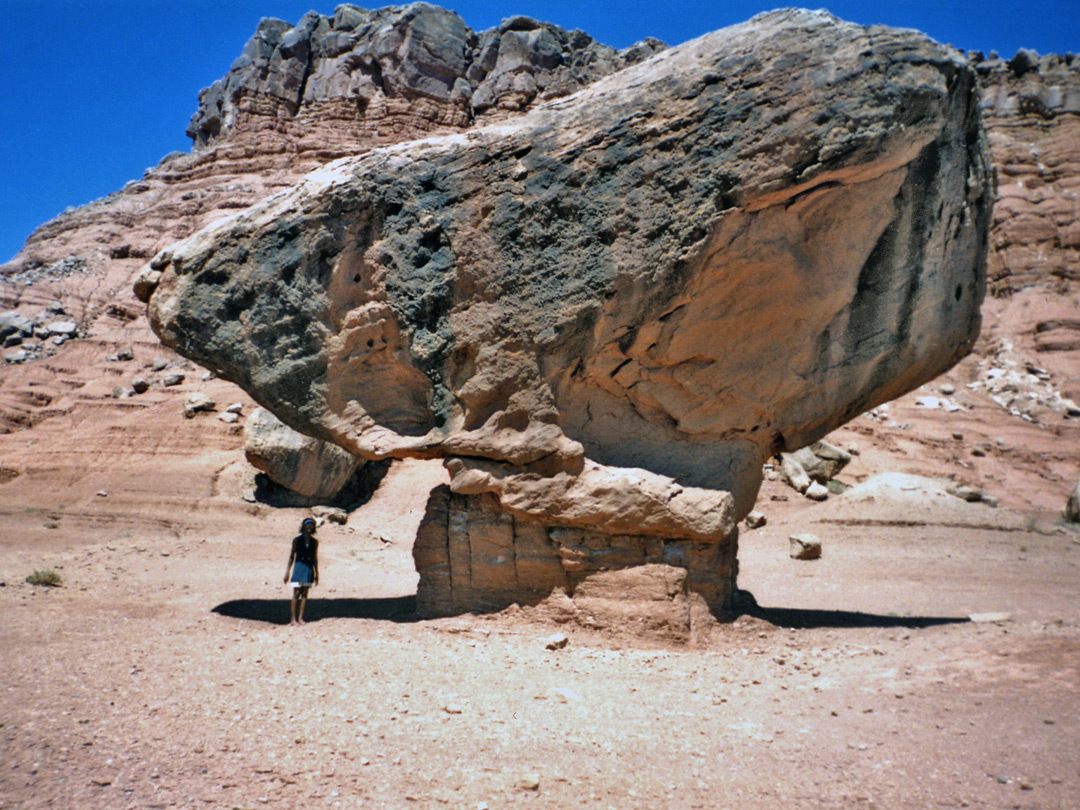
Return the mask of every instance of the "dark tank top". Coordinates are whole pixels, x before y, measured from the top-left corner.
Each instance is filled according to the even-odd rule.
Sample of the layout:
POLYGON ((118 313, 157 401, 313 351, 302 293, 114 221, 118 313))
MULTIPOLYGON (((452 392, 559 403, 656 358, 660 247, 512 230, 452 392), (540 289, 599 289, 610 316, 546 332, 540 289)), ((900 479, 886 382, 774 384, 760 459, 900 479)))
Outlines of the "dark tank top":
POLYGON ((305 538, 302 534, 294 538, 293 544, 296 561, 303 563, 311 567, 315 566, 314 565, 318 539, 312 538, 305 538))

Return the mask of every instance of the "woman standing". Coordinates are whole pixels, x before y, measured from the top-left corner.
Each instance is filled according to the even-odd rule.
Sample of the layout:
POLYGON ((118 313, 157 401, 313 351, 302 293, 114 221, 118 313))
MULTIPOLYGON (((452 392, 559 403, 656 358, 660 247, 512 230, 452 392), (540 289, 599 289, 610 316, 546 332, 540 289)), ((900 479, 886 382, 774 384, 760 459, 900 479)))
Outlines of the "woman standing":
POLYGON ((293 590, 290 609, 291 620, 289 624, 304 624, 303 617, 309 589, 312 585, 317 585, 319 579, 317 554, 319 541, 313 536, 317 525, 312 518, 306 518, 301 522, 300 534, 293 539, 284 581, 289 583, 291 574, 291 583, 293 590))

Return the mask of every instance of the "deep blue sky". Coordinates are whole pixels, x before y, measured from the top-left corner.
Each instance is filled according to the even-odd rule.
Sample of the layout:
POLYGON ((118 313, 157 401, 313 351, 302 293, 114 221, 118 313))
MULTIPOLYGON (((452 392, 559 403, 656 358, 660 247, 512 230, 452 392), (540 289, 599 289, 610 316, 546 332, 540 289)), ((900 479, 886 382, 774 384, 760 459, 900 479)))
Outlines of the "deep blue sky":
MULTIPOLYGON (((0 142, 0 263, 14 255, 32 230, 70 205, 79 205, 117 190, 173 150, 190 151, 184 127, 196 108, 198 91, 223 75, 253 32, 260 17, 271 16, 295 22, 310 8, 330 15, 337 1, 297 0, 0 0, 0 20, 4 33, 0 54, 0 106, 3 138, 0 142)), ((839 17, 864 24, 880 23, 920 29, 936 39, 966 49, 997 50, 1006 58, 1023 46, 1045 53, 1080 52, 1080 0, 992 0, 956 2, 952 0, 839 0, 819 2, 806 5, 827 8, 839 17)), ((661 0, 623 0, 617 3, 591 3, 586 0, 455 0, 446 3, 477 31, 491 27, 512 14, 524 14, 569 28, 581 28, 606 44, 621 48, 652 35, 673 45, 786 3, 760 0, 666 3, 661 0)))

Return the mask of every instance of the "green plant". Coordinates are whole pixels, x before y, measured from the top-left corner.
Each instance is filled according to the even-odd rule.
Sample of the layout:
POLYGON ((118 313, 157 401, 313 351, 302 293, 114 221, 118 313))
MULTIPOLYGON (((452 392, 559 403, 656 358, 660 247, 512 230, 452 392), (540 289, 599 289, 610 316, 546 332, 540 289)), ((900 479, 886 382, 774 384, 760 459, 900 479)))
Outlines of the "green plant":
POLYGON ((57 572, 50 570, 36 570, 26 578, 26 582, 32 585, 37 585, 53 587, 59 587, 62 582, 61 576, 57 572))

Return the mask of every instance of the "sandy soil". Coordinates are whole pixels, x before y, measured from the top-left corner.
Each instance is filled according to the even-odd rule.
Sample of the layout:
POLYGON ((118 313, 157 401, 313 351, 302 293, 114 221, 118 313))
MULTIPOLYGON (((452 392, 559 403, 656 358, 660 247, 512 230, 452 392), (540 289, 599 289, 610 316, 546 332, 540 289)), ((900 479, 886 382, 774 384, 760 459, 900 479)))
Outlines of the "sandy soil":
POLYGON ((410 461, 393 466, 372 500, 352 514, 348 526, 322 526, 322 577, 303 627, 290 627, 283 576, 288 543, 303 511, 273 510, 224 530, 163 533, 134 521, 82 533, 42 527, 39 511, 7 509, 0 553, 0 685, 0 808, 338 807, 771 808, 931 807, 1080 808, 1080 545, 1077 534, 1042 513, 1023 514, 976 505, 964 520, 852 525, 837 498, 815 506, 770 481, 760 500, 770 523, 741 537, 742 584, 762 606, 714 630, 708 642, 693 648, 631 635, 623 629, 553 625, 528 606, 495 614, 418 622, 411 612, 416 583, 409 545, 427 490, 444 475, 438 465, 410 461), (826 553, 816 562, 788 558, 787 535, 807 528, 823 538, 826 553), (65 580, 61 588, 32 587, 23 578, 39 567, 56 570, 65 580), (545 639, 558 631, 570 638, 566 649, 546 650, 545 639), (971 613, 1009 612, 1004 622, 969 621, 971 613))

